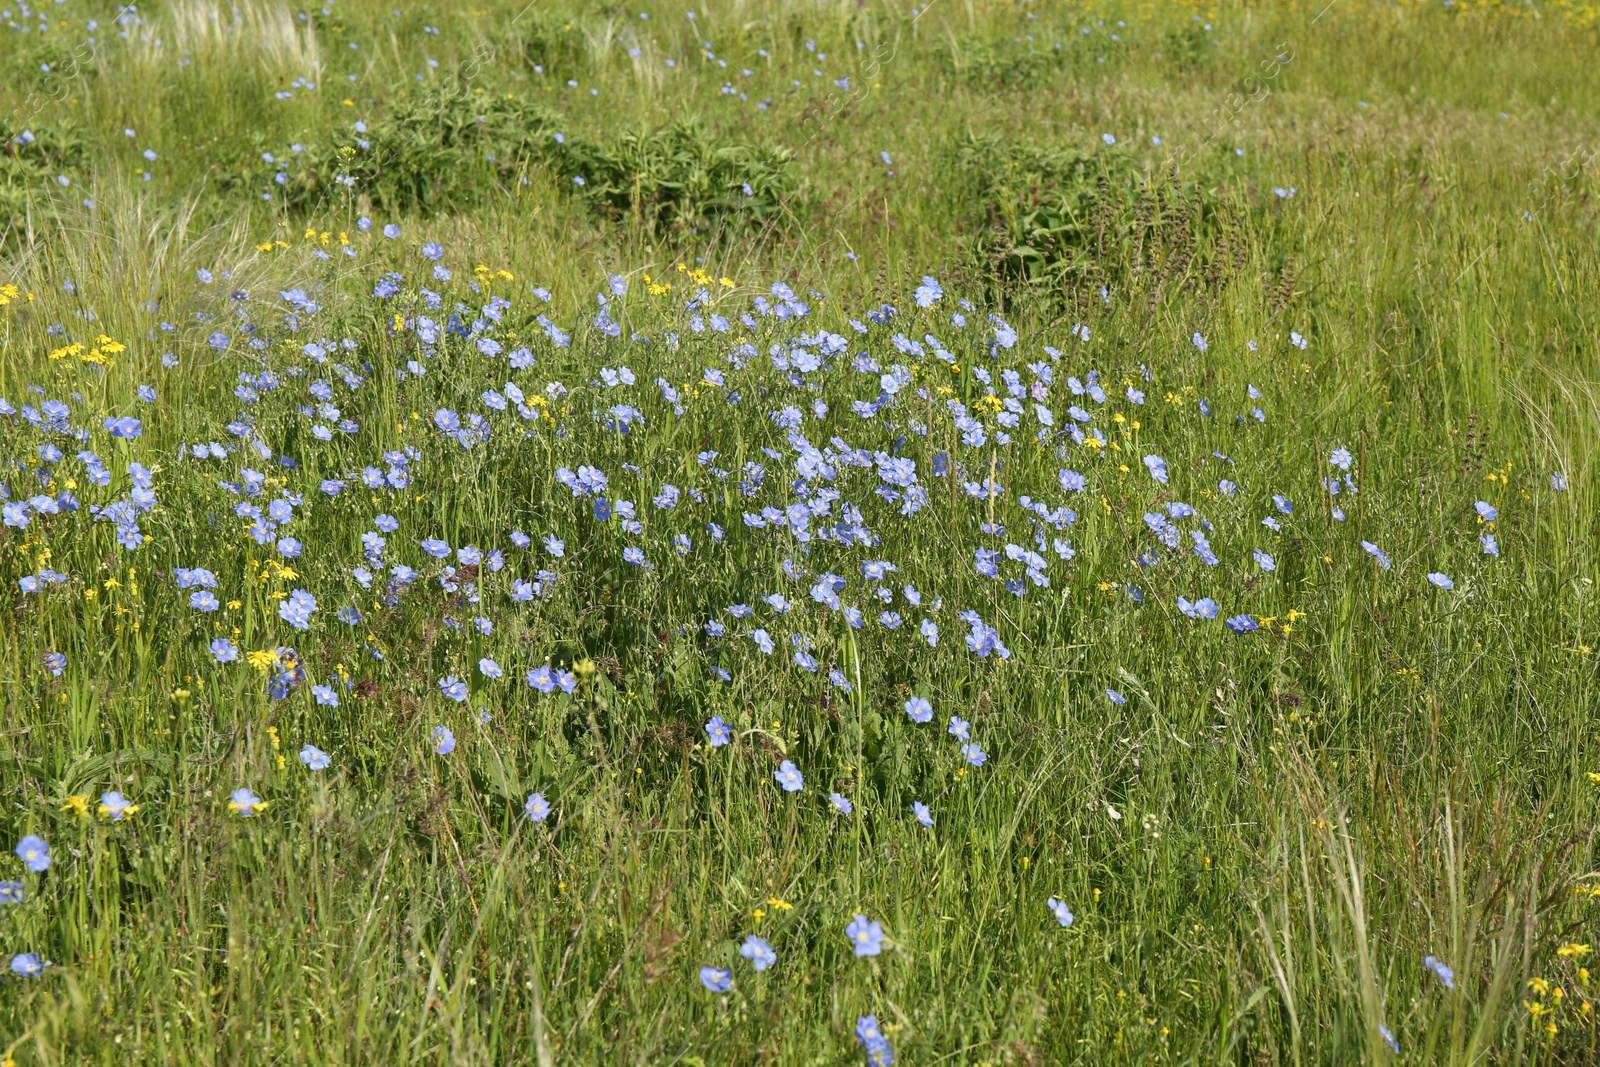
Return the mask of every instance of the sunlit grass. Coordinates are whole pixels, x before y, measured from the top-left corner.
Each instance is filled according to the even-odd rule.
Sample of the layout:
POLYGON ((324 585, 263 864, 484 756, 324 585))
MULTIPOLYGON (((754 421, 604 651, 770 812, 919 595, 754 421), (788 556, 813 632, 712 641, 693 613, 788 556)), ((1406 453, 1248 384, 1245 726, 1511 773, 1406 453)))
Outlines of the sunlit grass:
POLYGON ((5 978, 0 1041, 17 1063, 858 1062, 857 1018, 872 1013, 903 1063, 1582 1062, 1592 1059, 1595 776, 1596 245, 1589 166, 1595 44, 1586 9, 1370 7, 934 6, 924 14, 834 3, 730 3, 699 12, 341 7, 324 16, 271 6, 152 8, 119 39, 112 8, 72 66, 90 12, 66 5, 51 35, 4 33, 9 149, 1 159, 0 392, 12 409, 67 399, 87 442, 4 417, 7 503, 70 491, 84 506, 0 530, 7 846, 38 833, 54 858, 41 873, 6 855, 24 902, 0 905, 0 955, 34 952, 51 967, 5 978), (743 519, 794 502, 795 448, 771 415, 793 404, 810 444, 835 450, 831 525, 854 503, 881 544, 844 546, 743 519), (1089 407, 1098 445, 1038 433, 1034 394, 1001 444, 1002 371, 1038 362, 1055 432, 1089 407), (1039 541, 1047 589, 999 556, 1023 596, 976 572, 974 549, 1037 545, 1023 494, 1077 516, 1039 541), (875 493, 879 468, 841 461, 831 439, 913 460, 927 502, 912 515, 875 493), (234 511, 241 467, 304 503, 262 544, 234 511), (154 480, 136 551, 88 509, 130 495, 135 460, 154 480), (822 329, 847 346, 795 387, 768 348, 822 329), (1192 517, 1170 551, 1143 517, 1183 500, 1209 521, 1214 568, 1191 551, 1192 517), (632 535, 557 478, 593 465, 644 525, 632 535), (442 330, 458 300, 468 329, 494 295, 508 300, 493 353, 442 330), (379 512, 397 519, 370 589, 353 574, 379 512), (490 419, 490 439, 465 449, 440 431, 439 409, 490 419), (844 928, 858 912, 883 925, 883 954, 857 959, 844 928), (411 446, 405 486, 367 487, 362 469, 411 446), (823 572, 844 576, 860 630, 810 590, 823 572), (426 539, 504 552, 505 568, 426 554, 426 539), (755 311, 781 281, 810 311, 788 323, 755 311), (196 610, 178 569, 214 571, 217 611, 196 610), (968 649, 969 609, 1005 643, 1009 659, 968 649), (908 368, 896 405, 861 418, 894 363, 908 368), (355 167, 339 153, 376 129, 388 156, 355 167), (949 399, 985 420, 985 444, 963 445, 949 399), (319 603, 305 631, 278 610, 297 588, 319 603), (523 676, 547 662, 573 689, 541 695, 523 676), (964 718, 987 760, 967 763, 948 717, 964 718), (459 138, 422 114, 438 100, 467 119, 459 138), (739 952, 753 933, 778 954, 760 973, 739 952), (1109 396, 1097 405, 1065 383, 1094 369, 1109 396), (387 603, 383 576, 398 563, 421 576, 387 603), (1186 619, 1177 599, 1215 598, 1221 619, 1186 619), (113 789, 139 806, 119 821, 97 811, 113 789), (268 802, 248 819, 228 806, 240 786, 268 802), (732 969, 732 992, 704 988, 701 966, 732 969), (604 428, 619 403, 643 416, 627 434, 604 428), (139 418, 140 437, 110 437, 103 418, 139 418), (529 414, 481 399, 516 384, 529 414), (926 310, 912 296, 924 274, 945 290, 926 310), (111 476, 97 487, 77 450, 92 448, 111 476), (796 793, 773 778, 783 759, 805 775, 796 793), (296 755, 309 743, 332 759, 313 772, 296 755), (704 494, 658 507, 665 484, 704 494))

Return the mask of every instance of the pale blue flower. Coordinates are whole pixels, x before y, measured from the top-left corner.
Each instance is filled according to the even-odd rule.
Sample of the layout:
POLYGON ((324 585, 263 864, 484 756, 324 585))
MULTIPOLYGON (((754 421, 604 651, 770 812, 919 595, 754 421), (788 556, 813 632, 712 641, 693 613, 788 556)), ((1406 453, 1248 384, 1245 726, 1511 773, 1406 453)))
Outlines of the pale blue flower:
POLYGON ((773 776, 779 783, 785 791, 793 792, 803 789, 803 777, 800 771, 791 760, 784 760, 777 771, 773 772, 773 776))
POLYGON ((709 966, 702 966, 699 971, 699 978, 705 988, 709 991, 715 993, 724 993, 731 990, 733 975, 731 970, 717 968, 709 966))
POLYGON ((881 924, 875 921, 869 921, 865 915, 857 913, 845 929, 846 935, 850 940, 857 957, 877 956, 881 953, 884 935, 881 924))
POLYGON ((741 956, 751 961, 754 971, 761 972, 776 964, 777 957, 775 952, 766 940, 754 934, 749 934, 740 949, 741 956))
POLYGON ((49 845, 43 838, 33 834, 28 834, 15 847, 14 852, 25 864, 30 872, 41 873, 49 868, 52 862, 49 845))

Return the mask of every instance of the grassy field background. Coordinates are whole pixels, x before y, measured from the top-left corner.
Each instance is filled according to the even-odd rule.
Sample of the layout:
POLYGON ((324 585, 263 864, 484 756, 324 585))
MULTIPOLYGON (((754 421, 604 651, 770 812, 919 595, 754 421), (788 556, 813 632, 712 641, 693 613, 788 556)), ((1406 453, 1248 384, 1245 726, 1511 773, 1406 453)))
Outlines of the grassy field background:
POLYGON ((3 831, 48 842, 48 867, 6 854, 0 1047, 15 1064, 486 1063, 1154 1063, 1592 1063, 1598 1053, 1590 950, 1597 920, 1596 458, 1600 9, 1587 4, 1129 4, 716 0, 707 7, 484 3, 480 6, 6 3, 0 9, 0 387, 7 524, 0 530, 3 831), (844 929, 858 913, 883 925, 882 953, 858 958, 844 929), (557 471, 589 466, 610 484, 583 496, 557 471), (777 954, 759 973, 739 949, 754 934, 777 954), (523 677, 544 665, 571 683, 546 695, 523 677), (300 589, 318 604, 302 629, 284 609, 300 589), (815 591, 830 574, 861 627, 815 591), (268 802, 248 818, 228 803, 241 786, 268 802), (910 459, 922 501, 884 472, 910 459), (115 790, 138 809, 113 820, 100 799, 115 790), (988 758, 965 760, 953 714, 988 758), (702 967, 731 970, 731 990, 708 989, 702 967), (773 777, 788 760, 805 776, 793 793, 773 777), (806 499, 810 526, 771 520, 806 499), (855 1036, 871 1014, 888 1045, 855 1036), (1184 617, 1205 596, 1223 617, 1184 617))

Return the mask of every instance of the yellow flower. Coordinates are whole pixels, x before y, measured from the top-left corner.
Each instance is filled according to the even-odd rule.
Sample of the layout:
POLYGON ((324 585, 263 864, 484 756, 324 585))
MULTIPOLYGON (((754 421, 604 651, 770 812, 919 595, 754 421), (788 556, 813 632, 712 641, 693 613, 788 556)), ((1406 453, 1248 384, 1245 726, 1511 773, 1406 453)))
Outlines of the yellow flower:
POLYGON ((767 899, 766 903, 776 909, 782 911, 793 910, 793 905, 779 898, 772 897, 767 899))
POLYGON ((271 648, 266 650, 252 651, 247 656, 248 661, 252 667, 259 671, 266 671, 277 662, 277 652, 271 648))
POLYGON ((1547 981, 1540 977, 1535 977, 1527 981, 1527 986, 1536 996, 1545 996, 1549 991, 1549 985, 1547 981))
POLYGON ((67 797, 64 804, 60 810, 65 811, 70 811, 81 819, 86 819, 90 816, 86 796, 75 794, 67 797))
POLYGON ((1559 947, 1557 951, 1558 955, 1564 958, 1572 958, 1576 959, 1584 957, 1592 951, 1591 946, 1587 944, 1575 943, 1569 943, 1559 947))

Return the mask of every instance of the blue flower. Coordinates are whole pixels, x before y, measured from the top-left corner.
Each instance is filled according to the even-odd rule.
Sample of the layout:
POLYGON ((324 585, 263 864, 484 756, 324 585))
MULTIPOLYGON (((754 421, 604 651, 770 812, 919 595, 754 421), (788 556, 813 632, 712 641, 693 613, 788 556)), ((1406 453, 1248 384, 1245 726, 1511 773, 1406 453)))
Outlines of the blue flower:
POLYGON ((911 805, 914 815, 918 822, 925 827, 932 827, 934 823, 929 807, 925 803, 918 801, 914 801, 911 805))
POLYGON ((1380 567, 1386 570, 1390 569, 1392 564, 1390 559, 1376 544, 1364 540, 1360 542, 1362 548, 1374 557, 1380 567))
POLYGON ((127 439, 133 439, 142 436, 143 432, 140 420, 131 417, 113 418, 109 417, 104 420, 103 427, 112 437, 127 439))
POLYGON ((865 915, 857 913, 844 930, 851 943, 857 957, 877 956, 881 953, 884 934, 881 924, 875 921, 869 921, 865 915))
POLYGON ((895 1063, 896 1059, 892 1046, 883 1035, 874 1015, 859 1016, 855 1031, 856 1037, 863 1047, 870 1067, 886 1067, 895 1063))
POLYGON ((311 692, 317 704, 322 706, 339 707, 339 698, 331 686, 323 685, 311 686, 311 692))
POLYGON ((1108 688, 1105 692, 1108 700, 1115 705, 1121 705, 1126 703, 1127 699, 1123 694, 1116 690, 1108 688))
POLYGON ((311 594, 302 589, 296 589, 290 595, 288 599, 278 602, 278 615, 299 631, 309 629, 311 615, 317 609, 317 602, 311 594))
POLYGON ((269 805, 267 803, 247 787, 240 787, 233 790, 230 796, 228 807, 244 817, 252 817, 269 805))
POLYGON ((705 724, 704 728, 710 745, 714 748, 721 747, 730 743, 732 739, 731 727, 719 716, 715 716, 705 724))
POLYGON ((497 679, 503 676, 503 671, 497 662, 489 658, 481 658, 478 663, 478 667, 481 674, 485 677, 492 679, 497 679))
POLYGON ((1191 618, 1200 619, 1215 619, 1220 612, 1220 606, 1210 598, 1203 598, 1192 603, 1180 595, 1177 599, 1177 605, 1181 613, 1191 618))
POLYGON ((699 977, 702 984, 708 991, 715 993, 726 993, 732 988, 733 975, 731 970, 717 968, 709 966, 702 966, 699 971, 699 977))
POLYGON ((1275 570, 1275 561, 1271 555, 1261 550, 1254 550, 1253 557, 1263 571, 1269 572, 1275 570))
POLYGON ((960 752, 970 765, 980 768, 987 760, 987 755, 977 742, 971 742, 961 746, 960 752))
POLYGON ((1258 629, 1259 625, 1254 618, 1247 614, 1240 614, 1225 620, 1225 624, 1233 633, 1241 635, 1258 629))
POLYGON ((535 792, 528 797, 524 806, 525 814, 535 823, 543 822, 548 816, 551 810, 551 805, 541 793, 535 792))
POLYGON ((309 770, 318 771, 325 769, 332 763, 329 754, 308 743, 299 751, 299 757, 309 770))
POLYGON ((1378 1028, 1381 1036, 1394 1054, 1399 1054, 1400 1048, 1398 1041, 1386 1025, 1380 1024, 1378 1028))
POLYGON ((451 700, 459 702, 465 701, 468 695, 468 688, 464 682, 452 675, 438 680, 437 684, 443 695, 451 700))
POLYGON ((457 744, 453 734, 448 727, 442 725, 434 726, 431 732, 434 752, 439 755, 447 755, 454 751, 457 744))
POLYGON ((49 846, 43 838, 33 834, 28 834, 15 847, 14 852, 25 864, 30 872, 41 873, 49 868, 52 861, 49 846))
POLYGON ((803 789, 803 777, 800 771, 791 760, 784 760, 777 771, 773 772, 773 776, 785 791, 793 792, 803 789))
POLYGON ((775 952, 766 940, 754 934, 749 934, 740 949, 741 956, 751 961, 754 971, 761 972, 776 964, 777 957, 775 952))
POLYGON ((1453 970, 1435 957, 1430 955, 1424 958, 1424 966, 1433 972, 1443 986, 1448 989, 1455 989, 1453 970))
POLYGON ((1497 509, 1488 503, 1480 500, 1475 503, 1475 509, 1481 520, 1488 522, 1492 522, 1496 520, 1498 516, 1497 509))
POLYGON ((548 664, 527 671, 527 684, 542 693, 548 694, 554 691, 558 685, 558 672, 553 671, 548 664))
POLYGON ((1166 463, 1162 457, 1153 454, 1144 456, 1143 462, 1149 470, 1153 479, 1162 484, 1168 484, 1168 473, 1166 463))
POLYGON ((839 793, 835 792, 829 794, 829 799, 835 810, 841 814, 848 815, 853 812, 853 806, 850 800, 849 800, 839 793))
POLYGON ((913 697, 905 702, 904 708, 909 717, 916 723, 925 723, 931 721, 932 715, 931 703, 924 697, 913 697))
POLYGON ((1047 904, 1062 928, 1071 926, 1074 920, 1074 915, 1069 909, 1066 903, 1053 897, 1048 897, 1047 904))
POLYGON ((1448 576, 1441 572, 1429 572, 1426 577, 1430 583, 1443 590, 1450 590, 1454 588, 1454 583, 1448 576))
POLYGON ((42 960, 37 953, 20 953, 13 957, 10 964, 11 970, 20 977, 37 977, 47 967, 51 965, 50 961, 42 960))
POLYGON ((429 260, 438 260, 442 255, 443 250, 441 246, 434 242, 429 242, 422 247, 422 255, 429 260))
POLYGON ((970 740, 970 723, 953 714, 949 719, 948 733, 960 740, 965 741, 970 740))
POLYGON ((23 903, 25 896, 25 888, 22 882, 12 880, 10 881, 0 881, 0 906, 23 903))

